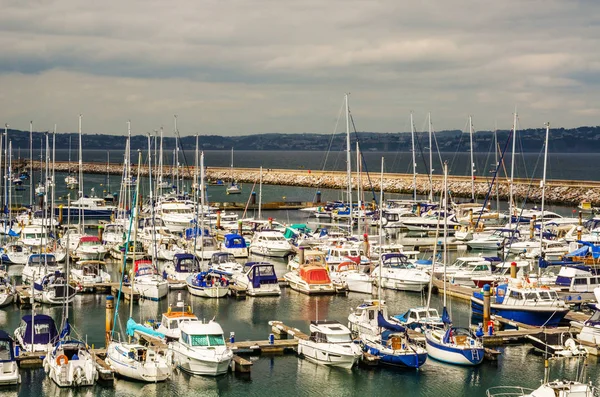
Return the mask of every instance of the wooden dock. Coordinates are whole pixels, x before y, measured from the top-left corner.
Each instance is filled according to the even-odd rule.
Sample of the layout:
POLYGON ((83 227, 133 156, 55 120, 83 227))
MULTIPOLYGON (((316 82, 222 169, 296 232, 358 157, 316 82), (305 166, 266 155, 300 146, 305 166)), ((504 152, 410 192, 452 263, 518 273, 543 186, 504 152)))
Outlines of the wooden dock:
POLYGON ((230 296, 237 299, 245 299, 246 297, 246 288, 241 287, 235 284, 230 284, 229 287, 229 296, 230 296))
MULTIPOLYGON (((121 295, 125 301, 128 301, 132 299, 133 296, 133 302, 141 300, 140 299, 140 295, 138 292, 132 291, 131 287, 130 286, 126 286, 124 285, 121 290, 121 295)), ((115 285, 111 287, 111 293, 116 299, 119 295, 119 285, 115 285)))
POLYGON ((237 341, 233 343, 228 342, 228 345, 235 354, 281 354, 295 352, 298 344, 297 339, 275 339, 272 344, 269 340, 249 341, 237 341))

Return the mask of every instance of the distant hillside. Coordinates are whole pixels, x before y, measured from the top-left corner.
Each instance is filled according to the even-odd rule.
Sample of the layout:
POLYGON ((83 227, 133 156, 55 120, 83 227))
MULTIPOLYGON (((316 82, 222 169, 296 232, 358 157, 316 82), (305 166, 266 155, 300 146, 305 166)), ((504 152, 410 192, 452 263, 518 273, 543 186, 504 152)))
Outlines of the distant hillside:
MULTIPOLYGON (((199 137, 201 148, 205 150, 228 150, 232 147, 237 150, 345 150, 345 134, 313 134, 307 133, 297 134, 271 133, 239 136, 204 135, 199 137)), ((594 152, 600 150, 600 126, 590 127, 585 126, 572 129, 551 129, 550 135, 549 152, 594 152)), ((354 148, 357 136, 363 151, 411 151, 411 133, 393 133, 359 132, 350 136, 354 148)), ((442 131, 435 134, 436 147, 442 152, 469 151, 469 134, 459 131, 442 131)), ((84 134, 82 144, 85 149, 124 149, 126 138, 122 136, 103 134, 84 134)), ((522 152, 540 152, 545 134, 545 129, 518 130, 517 137, 517 151, 522 152)), ((494 134, 489 131, 478 131, 473 136, 475 152, 489 152, 493 146, 494 134)), ((25 151, 29 146, 29 132, 9 129, 8 134, 14 149, 20 148, 25 151)), ((78 150, 78 137, 76 133, 56 134, 56 148, 68 149, 70 136, 73 150, 78 150)), ((426 151, 429 146, 427 133, 421 132, 417 134, 416 151, 426 151)), ((132 136, 132 149, 145 149, 147 145, 147 137, 142 135, 132 136)), ((186 136, 181 138, 181 147, 188 149, 195 149, 195 136, 186 136)), ((498 144, 503 147, 509 135, 509 130, 498 131, 498 144)), ((33 132, 34 148, 39 148, 45 132, 33 132)), ((164 138, 164 150, 173 150, 175 143, 174 137, 164 138)))

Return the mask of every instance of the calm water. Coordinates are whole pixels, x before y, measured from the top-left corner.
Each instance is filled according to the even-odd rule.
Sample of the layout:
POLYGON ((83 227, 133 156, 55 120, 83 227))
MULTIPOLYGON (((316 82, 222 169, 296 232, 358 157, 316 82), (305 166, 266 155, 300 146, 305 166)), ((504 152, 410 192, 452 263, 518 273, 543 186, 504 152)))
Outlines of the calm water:
MULTIPOLYGON (((6 394, 32 395, 99 396, 153 396, 176 395, 239 396, 290 395, 297 396, 375 396, 394 395, 427 396, 484 396, 487 388, 497 385, 518 385, 535 388, 543 376, 543 359, 531 352, 528 345, 502 347, 499 362, 487 362, 476 368, 455 367, 430 360, 418 371, 405 371, 386 368, 342 370, 325 368, 299 359, 293 355, 252 357, 254 364, 250 377, 230 374, 217 378, 197 377, 177 372, 169 382, 149 385, 121 380, 110 387, 100 385, 80 391, 62 390, 46 377, 42 369, 21 371, 23 383, 19 388, 6 390, 6 394)), ((212 300, 183 296, 190 301, 198 317, 209 319, 214 317, 222 324, 227 337, 233 330, 237 340, 266 339, 271 331, 267 321, 280 320, 304 330, 316 316, 346 323, 348 313, 367 296, 353 293, 347 296, 309 297, 285 288, 280 298, 250 298, 238 301, 231 299, 212 300)), ((78 295, 72 305, 70 320, 80 337, 97 346, 104 346, 105 295, 78 295)), ((280 153, 236 152, 236 165, 252 167, 262 165, 266 167, 308 168, 319 169, 325 153, 289 152, 280 153)), ((298 200, 312 201, 315 189, 263 186, 263 201, 298 200)), ((425 298, 419 294, 384 291, 383 297, 388 303, 392 314, 399 313, 413 306, 422 304, 425 298)), ((159 317, 176 298, 177 292, 173 290, 166 301, 158 302, 144 301, 134 305, 134 318, 140 320, 159 317)), ((0 310, 0 328, 12 333, 23 315, 31 312, 15 307, 0 310)), ((244 185, 242 195, 235 197, 225 195, 223 187, 208 187, 209 200, 213 202, 236 201, 245 202, 251 189, 251 185, 244 185)), ((575 377, 578 363, 573 360, 558 360, 551 364, 552 378, 575 377)), ((451 314, 455 323, 466 326, 471 321, 469 304, 450 299, 451 314)), ((553 178, 576 178, 577 161, 565 157, 560 169, 554 169, 553 178)), ((394 165, 393 171, 409 172, 410 154, 390 154, 386 162, 394 165)), ((86 194, 92 186, 98 195, 107 189, 105 176, 88 174, 85 178, 86 194)), ((228 166, 229 152, 207 152, 207 166, 228 166)), ((297 211, 264 212, 264 217, 271 216, 282 222, 294 222, 302 220, 297 211)), ((596 359, 592 357, 589 361, 588 377, 596 384, 600 384, 596 359)), ((38 310, 52 316, 60 323, 61 309, 44 306, 38 310)), ((369 166, 377 168, 381 154, 365 153, 369 166)), ((62 187, 64 175, 57 174, 57 197, 65 198, 66 192, 62 187)), ((340 191, 323 189, 323 200, 340 198, 340 191)), ((532 172, 537 161, 536 155, 526 155, 528 169, 532 172)), ((125 324, 129 308, 122 305, 119 310, 121 324, 125 324)), ((279 275, 285 273, 285 263, 272 260, 279 275)), ((336 166, 328 169, 345 168, 343 154, 336 154, 339 158, 336 166)), ((110 191, 117 191, 118 176, 112 176, 110 191)), ((29 203, 29 194, 26 190, 18 200, 25 204, 29 203)), ((441 308, 441 296, 433 296, 434 307, 441 308)), ((563 214, 571 213, 571 208, 553 207, 563 214)), ((20 274, 20 267, 10 267, 11 274, 20 274)), ((103 161, 103 152, 95 151, 97 159, 103 161)), ((468 157, 461 154, 462 161, 468 163, 468 157)), ((483 164, 488 164, 484 156, 479 156, 483 164)), ((460 173, 460 166, 456 165, 455 173, 460 173)), ((94 158, 91 153, 86 152, 86 157, 94 158)), ((583 155, 597 159, 598 155, 583 155)), ((586 175, 582 179, 595 179, 586 175)))

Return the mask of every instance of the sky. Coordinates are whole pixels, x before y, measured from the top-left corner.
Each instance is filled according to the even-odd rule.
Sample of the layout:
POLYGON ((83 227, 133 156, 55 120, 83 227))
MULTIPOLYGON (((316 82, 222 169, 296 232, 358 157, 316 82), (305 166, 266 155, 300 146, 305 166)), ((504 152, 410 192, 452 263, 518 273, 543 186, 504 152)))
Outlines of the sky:
POLYGON ((445 1, 367 0, 195 0, 163 1, 0 0, 0 123, 28 131, 31 119, 35 130, 77 131, 79 113, 83 115, 83 133, 127 134, 127 120, 131 120, 132 134, 149 133, 162 127, 172 135, 175 113, 181 135, 245 135, 257 133, 328 133, 345 130, 345 121, 339 120, 345 93, 349 93, 350 109, 358 131, 394 132, 409 131, 411 110, 417 131, 426 130, 429 111, 434 130, 467 129, 468 115, 472 115, 475 130, 510 129, 516 107, 521 128, 541 128, 547 121, 554 127, 571 128, 584 125, 599 125, 600 111, 600 2, 569 0, 449 0, 445 1))

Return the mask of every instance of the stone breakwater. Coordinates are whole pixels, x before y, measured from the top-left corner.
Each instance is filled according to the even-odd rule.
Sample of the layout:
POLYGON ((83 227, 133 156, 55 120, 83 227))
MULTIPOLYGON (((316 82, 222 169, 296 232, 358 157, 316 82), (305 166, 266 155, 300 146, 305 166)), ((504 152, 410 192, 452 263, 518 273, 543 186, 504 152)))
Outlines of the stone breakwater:
MULTIPOLYGON (((348 185, 346 172, 273 169, 263 169, 263 184, 339 189, 348 185)), ((585 199, 595 204, 600 203, 600 181, 591 181, 552 180, 546 182, 546 203, 576 205, 585 199)), ((206 179, 210 181, 222 180, 227 182, 232 178, 241 183, 259 183, 260 169, 237 168, 232 171, 228 168, 206 167, 206 179)), ((519 202, 528 197, 528 202, 540 203, 542 194, 539 180, 514 179, 513 194, 519 202)), ((384 192, 413 194, 413 178, 411 174, 384 174, 383 186, 384 192)), ((449 176, 448 189, 455 198, 471 198, 471 177, 449 176)), ((123 164, 83 163, 83 173, 107 174, 122 174, 123 164)), ((480 203, 488 192, 491 179, 478 178, 475 182, 475 195, 480 203)), ((379 174, 372 174, 370 178, 362 176, 362 186, 366 191, 373 189, 379 193, 381 183, 379 174)), ((430 188, 429 176, 417 175, 417 194, 428 195, 430 188)), ((498 188, 500 198, 506 200, 509 196, 509 184, 506 179, 499 179, 498 188)), ((441 175, 433 175, 433 189, 439 197, 443 184, 441 175)), ((194 166, 179 169, 179 174, 188 179, 193 178, 195 174, 194 166)), ((56 172, 68 172, 69 166, 67 162, 57 162, 55 166, 56 172)), ((170 179, 175 170, 170 167, 163 167, 163 174, 170 179)), ((148 176, 148 167, 142 166, 139 174, 148 176)), ((352 179, 353 189, 356 189, 358 178, 354 175, 352 179)), ((491 191, 491 200, 495 198, 496 186, 491 191)), ((132 166, 132 175, 137 175, 137 166, 132 166)), ((76 170, 78 165, 72 162, 71 171, 76 170)), ((153 178, 157 178, 157 171, 153 166, 153 178)), ((39 163, 34 164, 34 170, 39 168, 39 163)))

